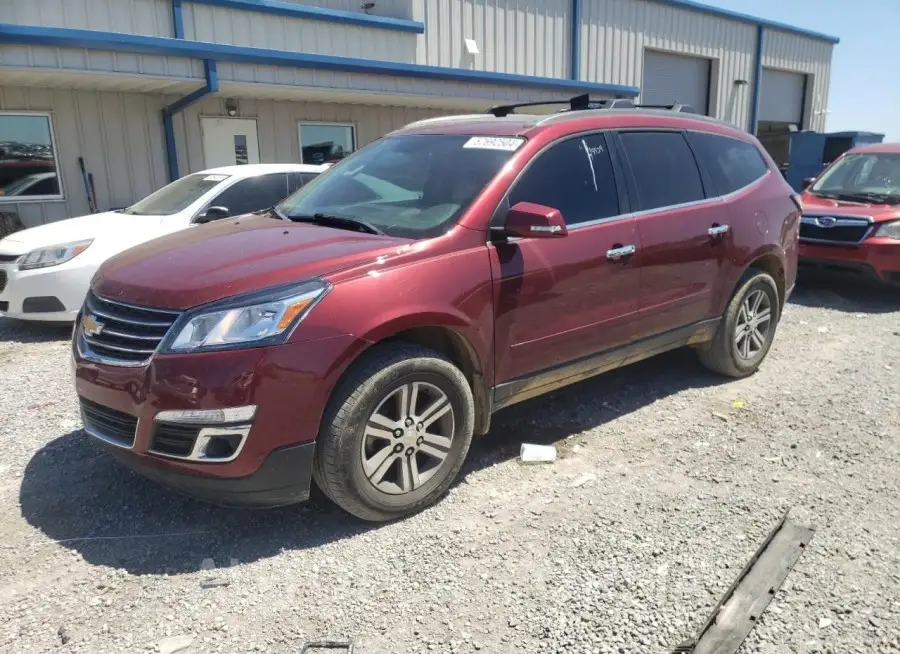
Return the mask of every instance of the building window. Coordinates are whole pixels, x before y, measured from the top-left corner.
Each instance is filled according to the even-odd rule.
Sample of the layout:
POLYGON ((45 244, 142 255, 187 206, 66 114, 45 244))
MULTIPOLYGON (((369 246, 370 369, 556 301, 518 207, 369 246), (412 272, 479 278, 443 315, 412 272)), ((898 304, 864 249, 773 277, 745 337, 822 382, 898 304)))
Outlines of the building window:
POLYGON ((46 114, 0 112, 0 201, 10 201, 62 199, 61 183, 58 174, 59 169, 50 116, 46 114))
POLYGON ((355 149, 355 129, 353 125, 347 124, 319 123, 300 123, 298 127, 298 133, 301 156, 301 163, 317 165, 337 162, 352 153, 355 149))

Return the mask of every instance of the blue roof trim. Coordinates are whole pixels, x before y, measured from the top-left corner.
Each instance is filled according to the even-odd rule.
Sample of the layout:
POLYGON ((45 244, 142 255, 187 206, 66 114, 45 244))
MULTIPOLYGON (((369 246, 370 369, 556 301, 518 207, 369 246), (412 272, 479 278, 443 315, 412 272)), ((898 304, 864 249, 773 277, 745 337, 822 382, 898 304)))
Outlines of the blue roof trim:
POLYGON ((363 13, 329 9, 274 0, 184 0, 194 3, 221 7, 236 10, 274 14, 312 20, 324 21, 368 27, 417 33, 424 33, 426 27, 422 22, 404 19, 371 15, 363 13))
POLYGON ((638 87, 522 75, 390 62, 337 56, 292 52, 177 39, 88 30, 25 26, 0 23, 0 43, 9 43, 103 50, 213 60, 220 62, 244 63, 391 76, 507 86, 582 93, 594 92, 629 97, 638 96, 638 87))
POLYGON ((798 27, 764 19, 750 15, 723 9, 691 0, 653 0, 659 3, 713 15, 765 27, 826 41, 836 44, 841 40, 837 37, 805 29, 798 27))

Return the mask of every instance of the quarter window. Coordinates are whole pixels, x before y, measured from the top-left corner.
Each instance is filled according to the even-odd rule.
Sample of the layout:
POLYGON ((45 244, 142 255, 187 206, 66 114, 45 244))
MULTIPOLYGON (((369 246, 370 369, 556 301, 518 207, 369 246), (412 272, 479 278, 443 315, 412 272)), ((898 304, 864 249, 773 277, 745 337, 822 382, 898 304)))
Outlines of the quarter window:
POLYGON ((696 152, 706 166, 718 193, 724 195, 740 189, 759 179, 768 172, 768 166, 757 148, 752 144, 733 138, 703 133, 690 133, 689 138, 696 152))
POLYGON ((317 165, 337 162, 352 153, 355 149, 355 131, 353 125, 343 124, 315 123, 300 123, 298 127, 298 133, 301 156, 301 163, 317 165))
POLYGON ((641 210, 649 210, 703 200, 705 196, 700 174, 695 158, 683 135, 675 132, 622 132, 620 137, 627 159, 633 173, 641 210))
POLYGON ((43 199, 57 199, 62 197, 58 173, 57 155, 54 143, 50 116, 42 114, 20 114, 0 112, 0 190, 0 200, 43 199))
POLYGON ((229 215, 234 216, 267 209, 277 204, 286 197, 288 189, 287 184, 287 176, 284 172, 253 177, 239 181, 224 191, 210 202, 210 206, 221 206, 227 208, 229 215))
POLYGON ((554 145, 540 155, 527 169, 518 181, 509 198, 510 207, 522 201, 544 205, 559 210, 568 226, 614 216, 620 213, 612 164, 604 135, 595 135, 572 138, 554 145))

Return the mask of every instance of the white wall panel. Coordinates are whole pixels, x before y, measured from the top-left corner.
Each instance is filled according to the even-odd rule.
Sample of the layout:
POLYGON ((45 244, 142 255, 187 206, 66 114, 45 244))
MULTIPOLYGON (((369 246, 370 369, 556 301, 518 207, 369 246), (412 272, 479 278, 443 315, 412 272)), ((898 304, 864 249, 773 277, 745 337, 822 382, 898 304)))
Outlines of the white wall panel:
POLYGON ((0 210, 15 209, 27 227, 88 213, 88 205, 77 160, 79 156, 84 157, 86 167, 94 176, 99 205, 102 210, 130 204, 166 183, 165 155, 161 113, 163 98, 158 95, 5 87, 0 89, 0 110, 10 111, 21 110, 50 112, 65 198, 56 202, 0 202, 0 210))
POLYGON ((744 128, 749 124, 749 106, 756 46, 756 26, 646 0, 582 0, 581 53, 581 79, 591 81, 640 86, 645 48, 713 59, 710 110, 710 114, 744 128), (747 85, 736 85, 735 80, 745 80, 747 85))
POLYGON ((86 29, 168 37, 173 35, 171 0, 0 0, 0 22, 49 27, 61 27, 77 29, 86 29))
POLYGON ((806 87, 804 127, 818 131, 824 131, 827 114, 829 85, 831 69, 831 60, 834 46, 829 42, 775 30, 767 30, 763 50, 763 66, 768 68, 799 72, 809 75, 806 87))
POLYGON ((113 52, 67 48, 57 48, 41 46, 0 45, 0 67, 68 70, 86 72, 161 76, 185 79, 205 79, 202 61, 174 57, 113 52))
POLYGON ((412 33, 297 18, 260 12, 241 11, 185 2, 184 7, 185 38, 189 39, 251 47, 409 63, 416 60, 417 35, 412 33))
POLYGON ((417 54, 417 63, 540 76, 565 78, 569 76, 571 0, 416 0, 414 19, 426 22, 426 32, 418 38, 421 45, 417 54), (480 54, 471 56, 465 50, 464 38, 475 39, 480 54))

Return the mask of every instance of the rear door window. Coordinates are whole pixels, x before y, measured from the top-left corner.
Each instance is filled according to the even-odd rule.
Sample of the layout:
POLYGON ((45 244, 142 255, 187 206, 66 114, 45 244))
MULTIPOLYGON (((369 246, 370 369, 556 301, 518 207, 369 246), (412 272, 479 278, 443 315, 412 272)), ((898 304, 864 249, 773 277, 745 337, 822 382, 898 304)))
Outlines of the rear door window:
POLYGON ((317 173, 296 172, 288 173, 288 196, 311 181, 319 174, 317 173))
POLYGON ((518 180, 509 197, 510 206, 523 201, 539 204, 558 209, 568 226, 618 215, 620 211, 613 168, 605 138, 601 133, 582 137, 571 138, 554 145, 539 155, 518 180))
POLYGON ((702 200, 706 198, 697 162, 687 142, 681 132, 621 132, 620 137, 626 159, 632 171, 639 202, 639 210, 650 210, 702 200))
POLYGON ((711 134, 693 132, 688 137, 695 151, 703 162, 709 173, 719 195, 726 195, 749 185, 764 176, 769 169, 758 149, 752 144, 733 138, 711 134))
POLYGON ((274 173, 250 178, 239 181, 225 190, 210 202, 210 206, 219 206, 226 207, 232 216, 263 210, 272 207, 288 196, 287 173, 274 173))

